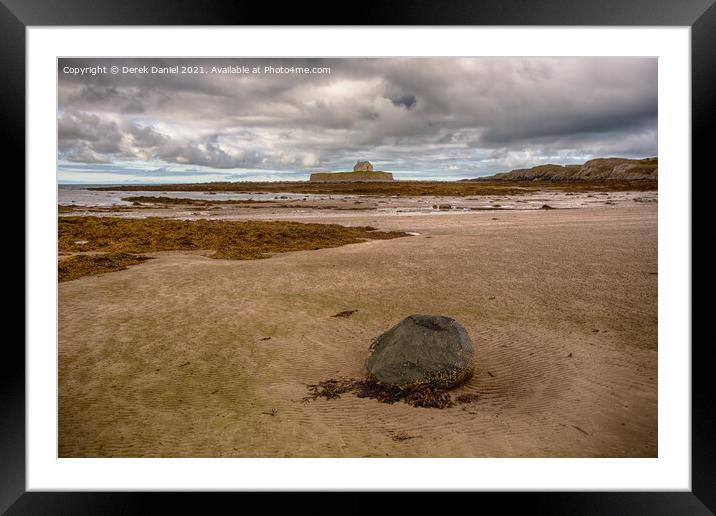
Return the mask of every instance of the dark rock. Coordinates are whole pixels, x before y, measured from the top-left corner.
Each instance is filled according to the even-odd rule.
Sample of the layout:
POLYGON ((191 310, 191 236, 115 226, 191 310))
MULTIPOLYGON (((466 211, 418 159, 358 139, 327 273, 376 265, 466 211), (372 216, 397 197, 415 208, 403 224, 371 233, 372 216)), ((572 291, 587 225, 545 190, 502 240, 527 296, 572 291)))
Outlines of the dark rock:
POLYGON ((453 387, 470 378, 473 373, 474 350, 468 334, 462 326, 453 319, 445 316, 423 315, 411 315, 387 331, 376 339, 371 347, 372 352, 365 363, 369 375, 384 383, 402 388, 413 388, 423 385, 429 385, 445 389, 453 387))

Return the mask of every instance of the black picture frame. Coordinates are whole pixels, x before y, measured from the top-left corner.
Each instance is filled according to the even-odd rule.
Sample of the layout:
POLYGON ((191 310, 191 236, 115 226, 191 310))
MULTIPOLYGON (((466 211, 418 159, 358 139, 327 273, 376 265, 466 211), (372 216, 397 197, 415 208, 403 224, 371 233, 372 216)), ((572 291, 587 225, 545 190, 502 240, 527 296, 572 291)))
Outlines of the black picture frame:
MULTIPOLYGON (((706 156, 712 152, 707 130, 716 107, 716 0, 553 0, 541 2, 525 0, 497 0, 399 1, 365 2, 341 16, 338 6, 298 3, 280 5, 240 0, 205 3, 186 0, 125 0, 118 2, 91 0, 0 0, 0 129, 6 149, 23 149, 25 141, 25 31, 27 26, 184 25, 432 25, 691 26, 692 92, 692 167, 706 169, 706 156), (320 21, 319 13, 331 13, 332 19, 320 21)), ((710 399, 711 362, 708 358, 709 341, 692 341, 692 490, 688 492, 470 493, 476 511, 497 503, 502 511, 525 507, 538 513, 561 514, 713 514, 716 510, 716 422, 710 399)), ((0 377, 0 510, 12 514, 130 514, 146 512, 149 504, 160 503, 164 509, 181 506, 183 512, 208 512, 209 505, 234 501, 235 493, 205 494, 190 498, 186 493, 127 493, 25 492, 25 351, 19 340, 6 339, 4 369, 0 377)), ((287 503, 293 506, 306 500, 313 512, 352 513, 372 511, 378 504, 375 493, 348 493, 338 509, 329 496, 294 495, 287 503)), ((240 506, 247 508, 270 497, 272 510, 286 499, 282 494, 245 494, 240 506)), ((402 509, 429 508, 421 494, 403 502, 402 509)), ((16 152, 19 167, 25 167, 23 152, 16 152)), ((466 497, 455 494, 458 501, 466 497)))

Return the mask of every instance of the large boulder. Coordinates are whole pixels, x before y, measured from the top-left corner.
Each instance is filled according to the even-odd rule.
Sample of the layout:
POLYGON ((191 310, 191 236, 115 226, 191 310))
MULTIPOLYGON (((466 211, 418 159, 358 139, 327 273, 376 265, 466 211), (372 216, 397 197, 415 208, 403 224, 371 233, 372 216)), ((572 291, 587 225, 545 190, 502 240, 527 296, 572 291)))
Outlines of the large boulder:
POLYGON ((442 388, 451 388, 470 378, 473 373, 474 350, 470 339, 464 328, 453 319, 445 316, 425 315, 410 315, 377 338, 371 346, 371 353, 364 364, 368 373, 379 381, 402 388, 414 388, 423 385, 431 385, 442 388))

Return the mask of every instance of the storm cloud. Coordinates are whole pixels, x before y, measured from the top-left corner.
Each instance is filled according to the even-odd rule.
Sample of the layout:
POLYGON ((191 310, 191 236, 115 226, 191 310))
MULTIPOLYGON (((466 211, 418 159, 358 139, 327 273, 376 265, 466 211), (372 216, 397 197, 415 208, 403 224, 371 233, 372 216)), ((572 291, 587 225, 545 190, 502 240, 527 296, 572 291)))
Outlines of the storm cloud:
POLYGON ((303 178, 317 170, 347 170, 358 159, 370 159, 378 169, 393 171, 398 178, 450 179, 485 175, 510 169, 547 163, 573 163, 604 156, 643 157, 657 155, 657 60, 653 58, 380 58, 372 59, 59 59, 58 154, 60 181, 65 170, 77 171, 76 164, 83 164, 89 182, 101 181, 108 168, 118 172, 136 170, 135 180, 142 180, 141 170, 162 169, 246 179, 303 178), (160 73, 142 73, 141 66, 168 71, 160 73), (175 67, 186 67, 196 73, 173 73, 175 67), (295 73, 299 66, 315 73, 295 73), (263 73, 267 66, 282 72, 263 73), (137 69, 123 74, 124 67, 137 69), (121 73, 109 72, 116 65, 121 73), (90 178, 95 163, 96 175, 90 178))

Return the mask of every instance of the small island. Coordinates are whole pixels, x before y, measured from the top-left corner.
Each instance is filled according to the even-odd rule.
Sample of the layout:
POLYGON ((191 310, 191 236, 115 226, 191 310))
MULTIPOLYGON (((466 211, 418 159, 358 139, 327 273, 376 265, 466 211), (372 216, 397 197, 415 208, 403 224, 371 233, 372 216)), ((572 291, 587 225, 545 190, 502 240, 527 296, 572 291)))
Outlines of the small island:
POLYGON ((357 161, 353 168, 353 172, 324 172, 311 174, 310 178, 310 182, 363 182, 386 181, 394 181, 392 173, 381 171, 373 171, 373 165, 368 161, 357 161))

